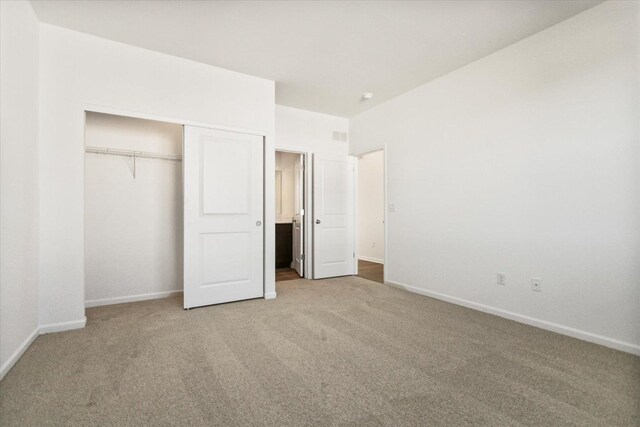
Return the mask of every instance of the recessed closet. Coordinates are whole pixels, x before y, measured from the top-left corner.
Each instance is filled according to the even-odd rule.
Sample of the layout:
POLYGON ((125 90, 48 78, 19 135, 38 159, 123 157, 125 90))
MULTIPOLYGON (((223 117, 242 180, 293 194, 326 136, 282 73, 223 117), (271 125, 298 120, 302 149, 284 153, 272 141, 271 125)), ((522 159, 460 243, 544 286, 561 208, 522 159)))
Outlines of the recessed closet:
POLYGON ((85 134, 85 306, 95 306, 167 296, 183 291, 183 240, 182 153, 183 129, 182 125, 105 114, 86 112, 85 134))

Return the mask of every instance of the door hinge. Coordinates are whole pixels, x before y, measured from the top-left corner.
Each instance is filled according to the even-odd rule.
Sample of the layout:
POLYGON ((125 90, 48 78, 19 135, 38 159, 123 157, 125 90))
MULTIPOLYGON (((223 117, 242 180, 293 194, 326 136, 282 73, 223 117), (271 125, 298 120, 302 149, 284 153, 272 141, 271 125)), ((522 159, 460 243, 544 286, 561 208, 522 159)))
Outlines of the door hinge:
POLYGON ((300 259, 303 260, 305 259, 305 255, 303 254, 302 253, 300 259))
POLYGON ((353 256, 355 259, 355 253, 354 251, 353 256))

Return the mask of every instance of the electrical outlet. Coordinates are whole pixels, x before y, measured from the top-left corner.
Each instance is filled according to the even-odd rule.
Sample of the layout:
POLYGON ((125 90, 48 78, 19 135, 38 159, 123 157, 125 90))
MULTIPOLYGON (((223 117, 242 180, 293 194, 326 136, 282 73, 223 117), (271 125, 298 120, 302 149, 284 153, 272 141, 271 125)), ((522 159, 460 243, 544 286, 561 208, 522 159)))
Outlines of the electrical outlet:
POLYGON ((497 284, 500 285, 505 286, 506 284, 506 273, 497 273, 497 284))
POLYGON ((536 292, 540 292, 542 291, 542 287, 541 280, 540 278, 532 278, 531 281, 531 290, 536 292))
POLYGON ((395 212, 395 204, 391 203, 388 206, 388 211, 391 212, 395 212))
POLYGON ((376 247, 376 243, 374 242, 372 242, 371 247, 374 248, 376 247))

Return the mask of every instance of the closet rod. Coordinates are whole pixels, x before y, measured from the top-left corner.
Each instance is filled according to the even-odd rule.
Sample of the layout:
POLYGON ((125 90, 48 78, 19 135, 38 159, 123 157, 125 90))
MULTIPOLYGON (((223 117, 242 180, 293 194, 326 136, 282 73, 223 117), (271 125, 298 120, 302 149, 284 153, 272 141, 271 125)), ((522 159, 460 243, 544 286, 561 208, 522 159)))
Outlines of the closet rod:
POLYGON ((150 152, 119 149, 91 146, 86 146, 85 151, 88 153, 115 155, 130 157, 161 159, 165 160, 182 161, 182 155, 170 154, 166 154, 150 152))

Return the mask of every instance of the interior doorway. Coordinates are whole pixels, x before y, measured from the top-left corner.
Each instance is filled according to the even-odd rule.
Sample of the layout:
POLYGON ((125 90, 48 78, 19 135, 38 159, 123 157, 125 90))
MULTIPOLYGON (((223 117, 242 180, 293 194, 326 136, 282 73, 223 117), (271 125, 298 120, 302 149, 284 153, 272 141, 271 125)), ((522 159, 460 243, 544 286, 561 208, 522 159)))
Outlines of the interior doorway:
POLYGON ((281 151, 276 151, 275 168, 275 184, 276 252, 275 256, 276 268, 276 282, 303 278, 309 275, 306 266, 306 221, 305 208, 306 204, 305 177, 306 154, 301 153, 281 151))
POLYGON ((367 153, 358 157, 357 178, 357 234, 358 276, 384 284, 385 253, 385 153, 382 149, 367 153))

